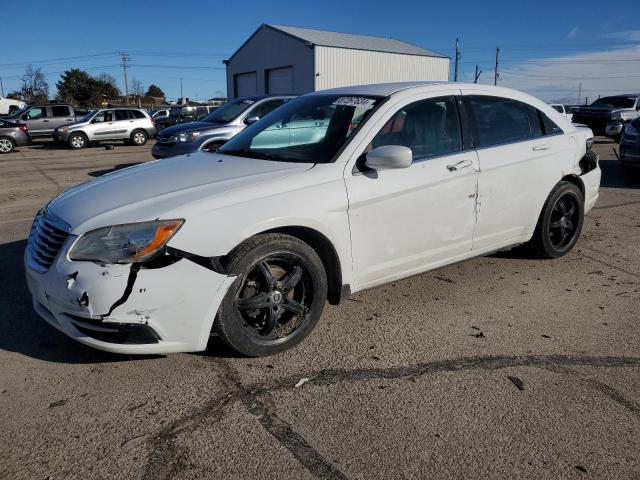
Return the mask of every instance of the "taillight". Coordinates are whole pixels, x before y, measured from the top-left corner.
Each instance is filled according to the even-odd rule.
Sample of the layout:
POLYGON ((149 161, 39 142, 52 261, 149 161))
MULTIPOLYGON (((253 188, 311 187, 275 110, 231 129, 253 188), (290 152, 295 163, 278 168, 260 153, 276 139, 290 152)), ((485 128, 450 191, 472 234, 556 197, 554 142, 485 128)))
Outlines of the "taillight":
POLYGON ((18 128, 24 132, 28 132, 28 126, 25 124, 20 124, 19 123, 18 128))

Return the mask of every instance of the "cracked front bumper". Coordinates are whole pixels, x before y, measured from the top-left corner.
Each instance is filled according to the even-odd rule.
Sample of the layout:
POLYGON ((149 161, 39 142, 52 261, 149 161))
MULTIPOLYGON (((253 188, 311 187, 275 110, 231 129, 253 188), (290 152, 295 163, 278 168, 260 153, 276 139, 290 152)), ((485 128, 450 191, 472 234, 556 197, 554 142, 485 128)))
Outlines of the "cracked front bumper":
POLYGON ((214 318, 220 303, 235 277, 217 273, 184 258, 167 266, 152 269, 140 268, 133 276, 131 265, 100 265, 90 262, 69 261, 66 254, 70 238, 49 269, 41 273, 32 268, 26 254, 25 259, 26 280, 32 296, 35 311, 50 324, 73 339, 92 347, 109 352, 128 354, 156 354, 201 351, 206 348, 214 318))

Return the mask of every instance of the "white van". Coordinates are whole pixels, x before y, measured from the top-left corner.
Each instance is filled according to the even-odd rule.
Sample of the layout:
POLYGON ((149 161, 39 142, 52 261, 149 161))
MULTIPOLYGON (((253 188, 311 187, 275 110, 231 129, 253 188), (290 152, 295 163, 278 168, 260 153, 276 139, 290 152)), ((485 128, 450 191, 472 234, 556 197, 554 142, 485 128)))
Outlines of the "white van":
POLYGON ((24 102, 17 100, 0 97, 0 116, 9 115, 13 113, 26 107, 27 106, 24 102))

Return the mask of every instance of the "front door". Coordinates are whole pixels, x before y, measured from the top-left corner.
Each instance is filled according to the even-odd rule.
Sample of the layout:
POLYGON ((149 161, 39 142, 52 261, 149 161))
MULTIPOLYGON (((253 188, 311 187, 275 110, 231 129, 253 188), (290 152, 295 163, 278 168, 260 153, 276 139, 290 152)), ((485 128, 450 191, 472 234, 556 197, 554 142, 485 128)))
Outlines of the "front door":
POLYGON ((349 204, 348 212, 351 231, 353 265, 356 288, 365 288, 439 266, 470 252, 475 221, 475 199, 478 175, 477 153, 472 149, 464 150, 456 97, 439 92, 437 97, 406 100, 392 109, 387 117, 378 122, 379 129, 358 160, 355 170, 347 168, 345 178, 349 204), (360 166, 367 151, 385 145, 401 145, 412 149, 413 162, 410 168, 375 171, 368 171, 360 166))
POLYGON ((32 107, 23 114, 20 121, 26 124, 29 130, 29 133, 33 136, 41 136, 51 132, 52 130, 49 126, 49 119, 47 115, 47 109, 44 105, 40 107, 32 107))
POLYGON ((99 140, 112 138, 114 134, 114 114, 113 110, 104 110, 95 115, 91 121, 91 127, 87 129, 90 133, 90 140, 99 140))

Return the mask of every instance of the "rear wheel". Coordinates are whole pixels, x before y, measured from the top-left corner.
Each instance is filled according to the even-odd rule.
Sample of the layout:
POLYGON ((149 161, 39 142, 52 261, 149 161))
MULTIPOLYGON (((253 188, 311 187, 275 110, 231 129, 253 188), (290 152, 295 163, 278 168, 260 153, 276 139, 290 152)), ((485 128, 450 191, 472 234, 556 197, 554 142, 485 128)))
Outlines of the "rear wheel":
POLYGON ((327 278, 321 259, 310 246, 294 237, 280 234, 263 234, 249 239, 230 254, 225 270, 239 275, 228 291, 220 307, 214 323, 214 331, 232 348, 245 355, 255 357, 274 354, 289 349, 303 340, 315 326, 321 315, 327 296, 327 278))
POLYGON ((581 191, 575 184, 563 180, 553 189, 545 203, 533 236, 529 244, 540 258, 560 258, 569 252, 575 245, 580 235, 584 220, 584 197, 581 191))
POLYGON ((4 154, 11 153, 15 148, 15 144, 14 142, 11 138, 7 137, 0 137, 0 154, 4 154))
POLYGON ((69 137, 68 144, 72 149, 80 149, 85 148, 88 144, 88 140, 85 134, 81 133, 74 133, 69 137))
POLYGON ((130 137, 130 143, 133 145, 137 146, 141 146, 147 143, 148 137, 148 136, 144 131, 140 130, 133 131, 130 137))

